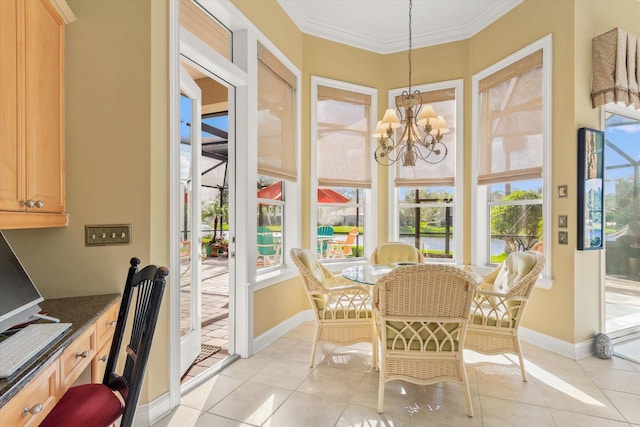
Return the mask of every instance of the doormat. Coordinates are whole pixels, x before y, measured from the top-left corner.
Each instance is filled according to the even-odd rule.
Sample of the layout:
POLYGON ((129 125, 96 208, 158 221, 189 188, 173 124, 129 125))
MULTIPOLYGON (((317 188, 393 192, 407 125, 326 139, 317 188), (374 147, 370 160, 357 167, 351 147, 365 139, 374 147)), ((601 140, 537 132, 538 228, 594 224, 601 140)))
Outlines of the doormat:
POLYGON ((215 354, 221 350, 221 347, 212 345, 205 344, 201 344, 201 351, 199 355, 198 355, 193 363, 194 364, 201 362, 211 356, 215 354))

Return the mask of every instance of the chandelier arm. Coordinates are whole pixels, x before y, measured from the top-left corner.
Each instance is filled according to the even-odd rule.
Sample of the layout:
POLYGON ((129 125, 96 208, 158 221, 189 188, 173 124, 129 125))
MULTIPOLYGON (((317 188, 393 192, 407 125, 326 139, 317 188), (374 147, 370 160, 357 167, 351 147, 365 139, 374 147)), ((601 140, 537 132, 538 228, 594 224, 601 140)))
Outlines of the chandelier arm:
POLYGON ((436 117, 432 107, 428 108, 420 121, 426 121, 421 127, 417 123, 423 109, 422 98, 420 91, 412 88, 412 0, 409 0, 409 48, 408 52, 409 78, 408 89, 403 91, 400 97, 400 105, 396 99, 395 105, 397 114, 395 118, 389 120, 386 114, 381 122, 388 126, 380 138, 378 146, 374 153, 375 160, 381 165, 388 166, 395 164, 398 160, 402 160, 402 166, 415 166, 417 159, 433 164, 442 162, 448 153, 446 145, 441 142, 442 136, 439 130, 436 135, 430 134, 433 128, 432 119, 438 124, 438 129, 443 127, 444 121, 440 115, 436 117), (400 126, 399 121, 405 125, 397 142, 391 136, 397 134, 394 126, 400 126), (425 136, 420 136, 423 131, 425 136))

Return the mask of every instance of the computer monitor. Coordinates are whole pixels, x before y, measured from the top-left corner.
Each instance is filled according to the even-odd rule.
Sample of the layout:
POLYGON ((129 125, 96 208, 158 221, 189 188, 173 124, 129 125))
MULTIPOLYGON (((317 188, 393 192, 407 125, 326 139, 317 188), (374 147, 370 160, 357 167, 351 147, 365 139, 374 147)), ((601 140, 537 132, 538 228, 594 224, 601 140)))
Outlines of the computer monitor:
POLYGON ((25 322, 33 315, 41 311, 38 305, 43 299, 43 298, 20 262, 15 253, 2 233, 0 231, 0 333, 5 331, 15 325, 25 322))

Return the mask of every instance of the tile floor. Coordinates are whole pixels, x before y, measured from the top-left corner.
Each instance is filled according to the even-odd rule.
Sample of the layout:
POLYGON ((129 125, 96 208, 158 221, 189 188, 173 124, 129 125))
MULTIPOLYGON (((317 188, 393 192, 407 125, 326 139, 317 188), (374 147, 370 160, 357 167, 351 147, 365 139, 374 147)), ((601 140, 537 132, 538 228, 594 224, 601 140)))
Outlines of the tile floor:
POLYGON ((225 426, 305 427, 312 426, 492 426, 640 426, 640 365, 618 358, 602 360, 594 356, 575 361, 524 343, 529 382, 522 383, 516 356, 484 356, 469 351, 465 355, 474 411, 474 418, 466 417, 461 386, 452 382, 421 387, 400 381, 388 382, 385 388, 385 413, 376 413, 378 374, 371 367, 370 347, 361 344, 348 347, 338 347, 324 344, 319 346, 314 369, 307 367, 314 329, 312 322, 301 325, 251 358, 237 360, 208 381, 186 394, 179 407, 154 425, 158 427, 225 426))

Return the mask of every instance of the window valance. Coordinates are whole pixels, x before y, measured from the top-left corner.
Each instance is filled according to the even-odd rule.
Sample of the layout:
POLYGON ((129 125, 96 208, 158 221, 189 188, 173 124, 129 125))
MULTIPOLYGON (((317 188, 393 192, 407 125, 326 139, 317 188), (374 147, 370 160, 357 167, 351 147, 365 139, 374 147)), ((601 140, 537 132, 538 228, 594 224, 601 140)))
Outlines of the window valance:
POLYGON ((608 32, 593 38, 592 47, 593 51, 592 80, 592 91, 591 95, 593 108, 612 102, 616 103, 621 102, 627 106, 632 105, 640 109, 640 95, 639 91, 640 75, 640 43, 637 35, 628 32, 620 28, 616 28, 608 32))

